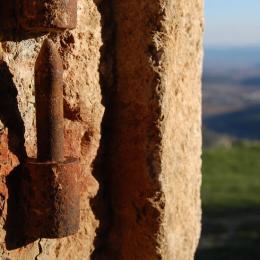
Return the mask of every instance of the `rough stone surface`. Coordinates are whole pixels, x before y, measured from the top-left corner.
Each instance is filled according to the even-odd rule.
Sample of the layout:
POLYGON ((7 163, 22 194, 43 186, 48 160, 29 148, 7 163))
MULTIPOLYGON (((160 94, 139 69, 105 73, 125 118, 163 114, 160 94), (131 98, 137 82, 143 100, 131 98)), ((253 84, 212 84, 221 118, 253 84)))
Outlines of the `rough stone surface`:
POLYGON ((48 35, 57 45, 63 61, 65 84, 64 88, 65 144, 66 156, 81 157, 83 172, 81 183, 81 227, 77 235, 61 239, 41 239, 21 247, 21 241, 14 240, 12 236, 17 225, 11 226, 15 221, 13 212, 17 194, 20 166, 26 154, 31 157, 36 156, 36 144, 33 69, 35 60, 45 35, 8 35, 6 30, 12 26, 13 20, 8 24, 2 37, 0 56, 2 60, 0 68, 0 140, 1 144, 0 159, 0 223, 2 230, 0 234, 0 258, 5 259, 61 259, 91 259, 146 260, 161 259, 192 260, 198 243, 200 228, 200 197, 199 192, 201 180, 200 172, 201 134, 201 91, 200 86, 202 51, 201 37, 203 28, 202 0, 130 0, 101 1, 79 0, 78 7, 78 27, 74 30, 65 32, 59 35, 53 33, 48 35), (9 250, 17 245, 17 249, 9 250))
POLYGON ((165 49, 163 66, 165 73, 162 78, 164 92, 164 96, 162 102, 163 128, 162 137, 162 173, 160 178, 166 202, 163 223, 165 244, 163 248, 162 255, 167 259, 177 259, 184 260, 193 259, 200 235, 200 222, 201 218, 200 201, 200 195, 201 177, 200 173, 201 165, 201 101, 202 41, 201 37, 203 29, 203 11, 202 1, 198 0, 190 1, 178 1, 170 1, 166 7, 166 18, 164 23, 165 29, 165 49))
POLYGON ((59 34, 52 33, 48 35, 55 43, 62 57, 64 70, 65 136, 65 152, 66 156, 80 157, 83 171, 81 190, 81 214, 80 231, 75 235, 67 238, 48 240, 50 239, 41 239, 22 247, 24 241, 19 241, 19 233, 13 234, 19 220, 19 215, 15 215, 14 197, 19 195, 15 185, 19 180, 20 169, 18 165, 24 160, 25 150, 28 157, 36 157, 35 107, 34 86, 34 65, 42 43, 46 35, 19 34, 14 31, 6 31, 2 37, 0 53, 1 58, 0 71, 0 119, 5 129, 1 130, 0 179, 0 223, 1 227, 0 238, 0 259, 19 259, 23 260, 38 259, 87 259, 93 250, 93 242, 95 235, 95 230, 98 225, 98 220, 96 220, 89 204, 89 199, 95 196, 98 188, 98 184, 91 174, 92 170, 92 163, 96 157, 100 139, 100 126, 104 109, 101 103, 101 92, 99 82, 99 72, 100 48, 102 44, 101 37, 100 15, 95 4, 91 1, 79 0, 78 5, 78 25, 76 29, 59 34))
POLYGON ((127 1, 115 0, 113 4, 114 17, 116 25, 115 51, 116 63, 115 75, 116 81, 116 87, 110 113, 108 149, 113 156, 107 158, 109 181, 110 207, 108 211, 111 217, 105 242, 105 246, 96 259, 104 259, 108 256, 112 259, 169 259, 186 260, 193 259, 198 242, 200 231, 200 186, 201 178, 200 174, 201 132, 201 91, 200 87, 202 48, 201 36, 203 28, 202 9, 202 0, 187 1, 180 0, 170 1, 146 0, 142 1, 136 0, 127 1))

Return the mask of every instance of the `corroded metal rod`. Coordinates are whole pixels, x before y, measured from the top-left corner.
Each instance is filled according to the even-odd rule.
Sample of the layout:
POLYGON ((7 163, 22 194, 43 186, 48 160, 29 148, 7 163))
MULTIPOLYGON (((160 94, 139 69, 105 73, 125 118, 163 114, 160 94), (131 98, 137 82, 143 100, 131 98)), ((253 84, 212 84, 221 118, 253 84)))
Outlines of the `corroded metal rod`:
POLYGON ((28 237, 32 239, 43 238, 56 238, 68 236, 76 233, 79 229, 80 213, 80 190, 78 184, 78 179, 81 169, 79 160, 75 158, 64 158, 64 151, 63 114, 63 71, 61 58, 54 44, 50 39, 44 41, 35 65, 35 80, 36 114, 37 142, 38 153, 37 159, 33 158, 28 159, 26 165, 29 177, 24 182, 22 196, 24 199, 26 207, 26 232, 28 237))
POLYGON ((36 117, 37 139, 37 145, 38 153, 37 157, 38 161, 55 161, 57 162, 64 161, 64 144, 63 121, 63 68, 60 56, 52 40, 46 39, 43 44, 35 65, 35 85, 36 107, 36 117))

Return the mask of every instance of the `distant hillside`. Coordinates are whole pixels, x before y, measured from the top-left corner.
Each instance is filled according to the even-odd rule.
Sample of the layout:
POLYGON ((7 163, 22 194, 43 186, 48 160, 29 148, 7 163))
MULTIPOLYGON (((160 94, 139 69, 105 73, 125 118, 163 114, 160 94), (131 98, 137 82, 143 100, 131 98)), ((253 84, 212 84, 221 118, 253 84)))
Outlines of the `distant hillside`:
POLYGON ((258 140, 260 139, 260 105, 256 105, 239 111, 228 113, 226 113, 210 117, 207 117, 203 119, 205 129, 213 130, 217 133, 228 135, 239 139, 258 140))
POLYGON ((203 81, 203 117, 204 137, 204 146, 218 145, 220 143, 228 144, 228 140, 239 139, 260 140, 260 52, 260 48, 255 47, 253 48, 205 48, 205 55, 203 81))
POLYGON ((215 69, 238 68, 255 67, 255 66, 259 68, 260 60, 260 47, 241 47, 225 48, 217 47, 219 48, 213 47, 207 47, 205 48, 204 59, 204 69, 208 70, 215 69))

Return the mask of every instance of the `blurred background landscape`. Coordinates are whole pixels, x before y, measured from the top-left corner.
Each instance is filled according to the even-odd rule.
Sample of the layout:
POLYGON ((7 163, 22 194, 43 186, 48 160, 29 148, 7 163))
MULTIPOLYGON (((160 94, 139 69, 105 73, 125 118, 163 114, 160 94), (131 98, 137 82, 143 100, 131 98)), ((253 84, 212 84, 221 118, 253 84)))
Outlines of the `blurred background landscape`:
POLYGON ((219 144, 228 145, 235 140, 260 140, 260 47, 235 47, 224 48, 222 47, 216 48, 205 47, 204 69, 203 82, 203 109, 204 147, 210 147, 219 144))
POLYGON ((259 14, 260 6, 260 0, 206 0, 206 6, 205 11, 206 21, 203 85, 203 178, 202 193, 203 215, 203 226, 199 249, 196 256, 196 260, 251 260, 260 259, 260 121, 260 18, 259 14))

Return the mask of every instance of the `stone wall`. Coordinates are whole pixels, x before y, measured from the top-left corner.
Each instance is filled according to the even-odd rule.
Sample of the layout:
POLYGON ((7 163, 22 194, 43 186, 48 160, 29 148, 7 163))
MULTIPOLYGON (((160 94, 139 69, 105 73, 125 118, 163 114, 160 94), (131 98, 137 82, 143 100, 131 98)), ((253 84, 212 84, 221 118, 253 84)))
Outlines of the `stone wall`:
MULTIPOLYGON (((7 26, 2 20, 0 32, 1 41, 0 54, 0 213, 0 259, 91 259, 166 259, 189 260, 193 259, 200 233, 200 197, 201 107, 201 91, 200 86, 202 51, 201 37, 203 28, 202 9, 202 1, 167 0, 122 0, 106 1, 78 0, 78 25, 76 29, 58 34, 53 33, 37 35, 14 31, 15 20, 7 26), (78 234, 64 239, 40 239, 27 244, 20 232, 22 219, 16 214, 19 207, 19 184, 23 163, 26 156, 32 157, 36 155, 35 107, 34 94, 34 62, 45 37, 52 38, 58 47, 63 61, 64 73, 65 150, 67 155, 80 157, 83 171, 81 181, 81 224, 78 234)), ((4 5, 0 3, 2 10, 4 5)))

